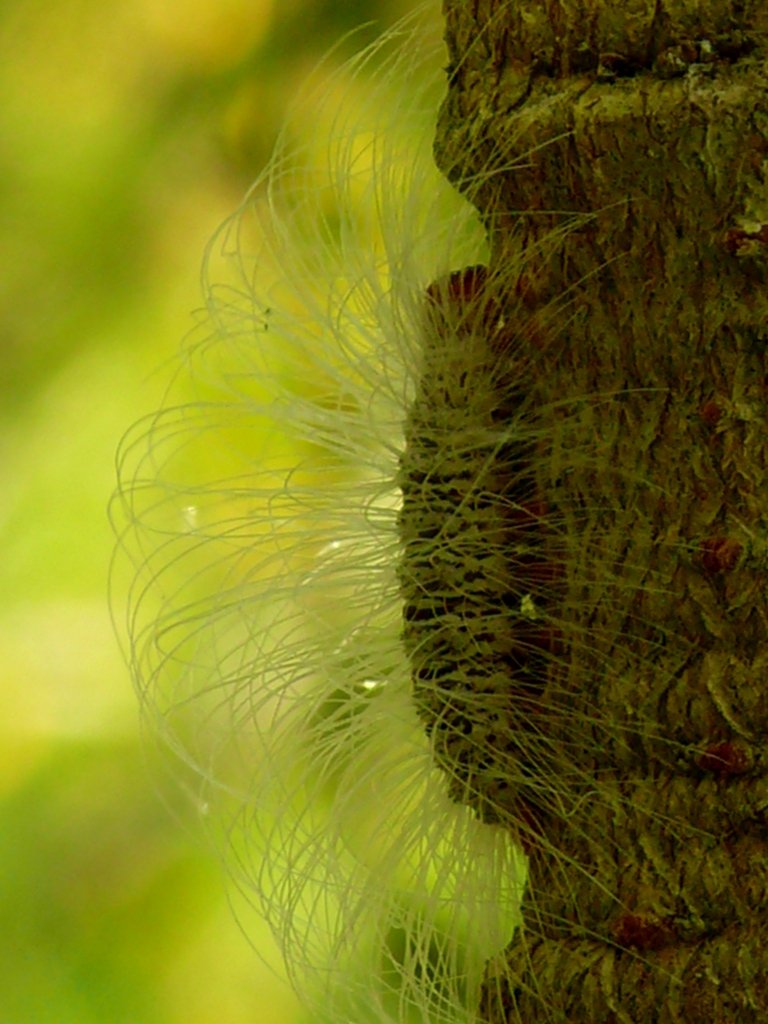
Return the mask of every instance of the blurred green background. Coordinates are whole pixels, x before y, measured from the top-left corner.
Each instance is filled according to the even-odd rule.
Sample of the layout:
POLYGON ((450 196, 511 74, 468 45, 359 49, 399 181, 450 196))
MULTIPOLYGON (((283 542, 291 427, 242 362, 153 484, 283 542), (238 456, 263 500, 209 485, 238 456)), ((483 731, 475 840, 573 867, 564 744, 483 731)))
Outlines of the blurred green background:
MULTIPOLYGON (((136 702, 109 622, 105 577, 113 543, 104 508, 114 484, 113 453, 124 429, 159 403, 167 377, 155 369, 176 352, 200 303, 199 270, 205 244, 266 162, 286 104, 325 49, 359 23, 373 19, 378 23, 335 51, 335 62, 348 56, 415 4, 390 0, 15 0, 0 5, 3 62, 0 66, 0 237, 3 249, 0 397, 0 530, 0 639, 4 677, 0 692, 0 1020, 7 1024, 298 1024, 307 1021, 292 996, 248 945, 229 910, 219 863, 167 811, 143 759, 136 702)), ((267 962, 280 963, 267 934, 249 936, 267 962)))

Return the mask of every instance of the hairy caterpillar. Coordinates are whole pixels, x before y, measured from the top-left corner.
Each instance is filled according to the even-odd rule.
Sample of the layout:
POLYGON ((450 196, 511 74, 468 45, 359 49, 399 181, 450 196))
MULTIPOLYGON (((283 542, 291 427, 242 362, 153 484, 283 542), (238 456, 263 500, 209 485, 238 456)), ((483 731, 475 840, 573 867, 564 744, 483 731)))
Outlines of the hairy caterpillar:
POLYGON ((485 962, 506 945, 515 927, 525 861, 503 829, 478 828, 471 810, 451 801, 411 697, 411 668, 402 644, 398 565, 399 467, 404 417, 416 387, 426 288, 453 267, 484 258, 486 239, 475 213, 439 175, 431 159, 431 134, 442 89, 442 45, 422 20, 402 27, 323 84, 323 102, 309 91, 311 118, 325 129, 318 147, 299 143, 301 106, 287 128, 269 170, 211 248, 206 267, 209 315, 200 341, 186 355, 198 399, 167 407, 137 425, 122 445, 114 520, 137 568, 126 627, 134 674, 153 732, 178 755, 176 769, 225 851, 230 873, 276 931, 292 981, 321 1020, 452 1021, 474 1018, 485 962), (378 67, 363 101, 354 102, 370 64, 378 67))
MULTIPOLYGON (((135 674, 145 704, 212 828, 221 830, 231 873, 279 935, 293 982, 329 1021, 473 1022, 645 1019, 621 987, 680 986, 668 950, 682 937, 691 943, 739 909, 736 861, 723 854, 714 796, 729 784, 737 817, 756 754, 728 674, 746 670, 721 647, 703 641, 701 621, 720 621, 714 594, 748 560, 745 547, 714 528, 710 505, 691 511, 687 530, 652 531, 660 515, 679 521, 676 484, 655 472, 651 449, 660 424, 716 474, 708 440, 723 427, 712 397, 686 391, 673 403, 669 377, 636 354, 643 372, 626 373, 609 328, 587 356, 572 343, 587 328, 582 292, 592 278, 608 297, 627 293, 620 262, 588 263, 590 233, 602 211, 505 210, 484 224, 431 167, 431 130, 441 86, 414 87, 413 73, 440 52, 432 45, 398 50, 398 32, 342 72, 313 116, 331 125, 320 155, 285 137, 266 176, 211 250, 208 265, 209 325, 189 359, 200 394, 141 423, 123 444, 117 512, 125 517, 122 540, 139 564, 127 624, 135 674), (381 64, 364 110, 337 113, 339 96, 371 62, 381 64), (659 727, 660 711, 687 703, 668 731, 659 727), (677 611, 681 578, 699 610, 677 611), (517 928, 526 865, 529 856, 524 929, 517 928), (677 813, 697 793, 699 818, 677 813), (422 132, 416 144, 402 135, 405 122, 422 132), (693 672, 707 681, 689 701, 693 672)), ((498 179, 519 169, 481 138, 482 170, 446 169, 470 200, 493 193, 498 179)), ((546 140, 519 160, 520 177, 536 165, 546 140)), ((737 849, 762 858, 756 839, 737 849)))

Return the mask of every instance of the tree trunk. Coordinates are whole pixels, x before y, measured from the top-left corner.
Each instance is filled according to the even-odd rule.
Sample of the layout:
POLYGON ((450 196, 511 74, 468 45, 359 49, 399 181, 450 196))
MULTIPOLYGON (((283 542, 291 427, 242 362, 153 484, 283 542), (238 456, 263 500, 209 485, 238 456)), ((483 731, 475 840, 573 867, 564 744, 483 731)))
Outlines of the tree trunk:
MULTIPOLYGON (((437 750, 451 764, 454 792, 486 820, 501 821, 518 832, 530 858, 523 927, 504 956, 489 965, 481 1003, 483 1021, 610 1024, 717 1022, 739 1024, 768 1020, 768 857, 765 737, 768 727, 768 648, 766 644, 768 417, 766 254, 768 250, 768 71, 764 46, 768 6, 757 0, 628 0, 620 4, 598 0, 445 0, 450 83, 436 142, 437 163, 476 204, 488 227, 492 254, 488 270, 457 281, 494 306, 495 351, 510 362, 507 397, 530 417, 528 441, 507 459, 518 468, 503 500, 519 514, 506 528, 518 611, 511 628, 522 629, 524 599, 543 621, 537 640, 529 631, 499 655, 511 681, 505 702, 514 727, 490 730, 482 756, 457 758, 446 740, 437 750)), ((431 734, 447 712, 422 692, 422 715, 431 734)), ((420 617, 411 606, 411 649, 420 617)))

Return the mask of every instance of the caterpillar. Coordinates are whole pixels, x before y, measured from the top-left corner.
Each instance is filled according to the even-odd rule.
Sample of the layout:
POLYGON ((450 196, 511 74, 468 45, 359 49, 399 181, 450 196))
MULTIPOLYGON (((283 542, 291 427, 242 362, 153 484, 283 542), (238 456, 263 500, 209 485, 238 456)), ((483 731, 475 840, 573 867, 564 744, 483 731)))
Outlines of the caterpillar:
MULTIPOLYGON (((707 634, 728 631, 716 594, 736 605, 735 576, 751 589, 760 561, 746 523, 738 540, 716 518, 713 501, 684 514, 675 482, 656 471, 654 438, 672 436, 712 480, 731 399, 687 389, 680 371, 635 352, 633 372, 618 358, 620 339, 586 301, 591 287, 615 310, 634 293, 622 256, 597 258, 603 225, 628 222, 633 195, 590 209, 512 209, 499 200, 502 179, 533 177, 571 133, 557 131, 515 154, 480 130, 454 164, 433 165, 431 134, 444 88, 442 47, 418 17, 384 37, 311 96, 312 119, 327 130, 322 145, 303 144, 290 122, 264 175, 209 248, 205 268, 207 315, 165 406, 132 428, 121 446, 113 519, 132 572, 124 631, 134 679, 153 734, 173 756, 174 774, 221 851, 234 885, 268 922, 282 947, 289 978, 320 1020, 417 1024, 646 1020, 655 985, 665 995, 658 1020, 680 1021, 695 1008, 696 955, 670 953, 733 926, 742 904, 737 858, 763 855, 761 838, 748 838, 731 859, 723 846, 722 802, 739 821, 760 814, 759 794, 747 796, 760 756, 733 681, 748 669, 707 634)), ((762 357, 740 336, 735 346, 757 375, 762 357)))

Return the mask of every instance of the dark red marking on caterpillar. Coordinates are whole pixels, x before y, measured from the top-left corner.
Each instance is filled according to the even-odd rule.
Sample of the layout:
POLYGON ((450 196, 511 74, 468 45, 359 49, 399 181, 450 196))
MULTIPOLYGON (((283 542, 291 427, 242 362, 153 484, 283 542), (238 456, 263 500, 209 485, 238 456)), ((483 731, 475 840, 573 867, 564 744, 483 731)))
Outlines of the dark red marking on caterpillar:
POLYGON ((465 309, 469 303, 477 300, 487 285, 488 271, 484 265, 475 265, 453 272, 443 279, 431 283, 426 290, 427 297, 439 307, 447 299, 465 309))
POLYGON ((530 273, 522 272, 518 277, 513 290, 515 295, 520 299, 526 308, 532 309, 538 306, 541 301, 543 293, 539 276, 530 273))
POLYGON ((426 290, 428 316, 434 330, 441 334, 453 330, 461 333, 469 329, 483 329, 491 333, 500 320, 501 311, 495 299, 484 295, 488 277, 488 269, 482 265, 475 265, 453 272, 445 277, 431 283, 426 290))
MULTIPOLYGON (((489 289, 489 270, 483 265, 472 265, 433 282, 427 288, 428 314, 438 332, 451 331, 461 333, 468 329, 485 330, 489 349, 499 354, 505 353, 522 337, 533 350, 542 351, 551 339, 546 325, 533 311, 526 315, 524 326, 507 324, 501 305, 489 289)), ((543 292, 540 282, 530 274, 521 273, 510 291, 518 306, 530 311, 539 303, 543 292)))
POLYGON ((547 847, 544 841, 544 831, 536 809, 525 800, 519 799, 514 802, 513 820, 514 824, 513 831, 516 839, 526 856, 531 857, 547 847))
POLYGON ((547 502, 540 498, 539 499, 522 502, 515 506, 510 512, 510 518, 512 522, 522 527, 533 525, 539 520, 543 519, 549 513, 549 508, 547 502))

